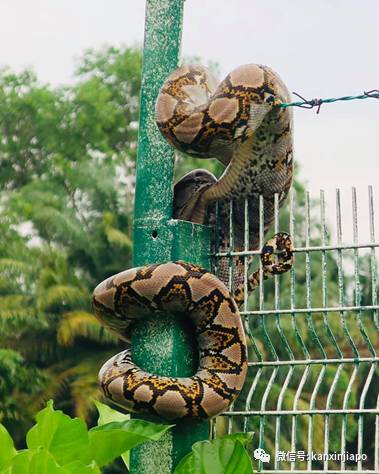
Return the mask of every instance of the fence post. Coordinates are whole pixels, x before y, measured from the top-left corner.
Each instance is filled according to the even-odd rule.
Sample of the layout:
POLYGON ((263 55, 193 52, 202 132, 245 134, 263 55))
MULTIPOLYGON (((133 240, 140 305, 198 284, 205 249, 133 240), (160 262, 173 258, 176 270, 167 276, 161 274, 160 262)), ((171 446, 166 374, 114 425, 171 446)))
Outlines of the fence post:
MULTIPOLYGON (((140 125, 139 131, 134 222, 134 265, 138 266, 151 263, 159 263, 181 259, 209 268, 209 228, 185 222, 172 220, 172 192, 174 152, 161 136, 154 122, 155 101, 160 88, 169 73, 177 67, 180 47, 184 0, 147 0, 146 5, 145 33, 143 59, 143 72, 141 94, 140 125)), ((165 314, 136 324, 132 333, 132 348, 134 361, 145 370, 158 375, 175 376, 190 376, 196 371, 198 360, 197 350, 191 326, 186 319, 174 314, 165 314)), ((132 450, 130 470, 131 474, 171 474, 182 457, 190 451, 193 443, 207 438, 209 433, 209 421, 178 421, 175 428, 169 432, 158 442, 145 444, 132 450)))

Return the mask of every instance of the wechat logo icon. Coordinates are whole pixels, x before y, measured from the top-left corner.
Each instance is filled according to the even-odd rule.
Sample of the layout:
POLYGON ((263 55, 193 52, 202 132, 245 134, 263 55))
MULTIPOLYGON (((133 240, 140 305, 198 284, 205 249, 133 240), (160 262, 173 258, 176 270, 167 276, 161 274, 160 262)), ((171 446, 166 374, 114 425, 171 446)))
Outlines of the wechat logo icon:
POLYGON ((258 449, 255 449, 253 454, 255 459, 258 460, 259 460, 264 463, 268 463, 270 460, 270 455, 267 453, 261 448, 256 448, 258 449))

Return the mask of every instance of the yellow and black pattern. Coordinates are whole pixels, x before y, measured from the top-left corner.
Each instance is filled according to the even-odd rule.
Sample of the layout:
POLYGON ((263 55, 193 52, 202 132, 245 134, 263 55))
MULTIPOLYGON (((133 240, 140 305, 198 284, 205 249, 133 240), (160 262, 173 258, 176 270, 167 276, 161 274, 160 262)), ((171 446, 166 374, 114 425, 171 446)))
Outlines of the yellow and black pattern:
MULTIPOLYGON (((184 152, 203 158, 216 158, 227 167, 219 180, 206 170, 194 170, 182 178, 174 187, 173 218, 204 224, 207 210, 211 225, 215 226, 215 217, 210 210, 212 203, 218 203, 221 222, 219 251, 229 251, 229 201, 233 201, 234 250, 244 250, 244 201, 249 200, 249 248, 255 251, 259 243, 259 195, 264 197, 264 232, 268 230, 274 219, 274 194, 279 194, 279 206, 283 203, 291 184, 293 168, 292 149, 292 118, 290 108, 275 107, 281 103, 289 101, 289 92, 279 76, 268 67, 251 64, 240 67, 233 71, 218 85, 211 72, 201 66, 183 66, 172 73, 165 82, 159 94, 156 106, 156 118, 159 129, 171 145, 184 152)), ((241 390, 246 376, 247 364, 247 349, 238 307, 244 301, 243 258, 235 256, 232 295, 227 291, 229 258, 225 257, 218 264, 220 279, 203 269, 188 263, 178 262, 150 265, 125 271, 106 280, 95 289, 93 301, 95 313, 100 322, 123 339, 128 340, 131 326, 135 320, 164 311, 183 311, 195 324, 199 353, 199 366, 195 376, 182 378, 167 377, 146 373, 133 363, 130 350, 123 351, 105 363, 99 373, 101 386, 105 395, 115 403, 131 411, 147 412, 170 420, 187 417, 213 417, 226 410, 241 390)), ((250 276, 246 285, 248 293, 260 284, 260 275, 263 279, 288 271, 292 264, 292 243, 288 234, 278 233, 264 247, 261 254, 262 270, 250 276)))
MULTIPOLYGON (((262 271, 258 270, 256 271, 247 278, 247 292, 248 294, 258 287, 261 281, 261 274, 263 281, 275 275, 279 275, 285 273, 291 269, 293 265, 293 244, 290 235, 283 232, 278 233, 264 245, 261 253, 262 271), (277 261, 275 261, 275 253, 277 256, 277 261)), ((244 303, 245 297, 245 286, 243 281, 238 283, 238 281, 234 284, 233 297, 238 307, 244 303)), ((240 263, 241 274, 243 270, 243 263, 240 263)))
MULTIPOLYGON (((222 223, 216 230, 217 252, 228 252, 230 248, 230 202, 232 202, 233 251, 242 252, 245 247, 245 198, 248 202, 249 250, 259 249, 260 233, 260 196, 263 196, 263 229, 265 234, 275 219, 275 193, 278 197, 279 208, 283 203, 291 186, 293 171, 293 151, 292 110, 276 106, 290 101, 289 92, 278 74, 267 66, 248 64, 236 68, 219 84, 208 69, 197 65, 185 65, 173 72, 163 84, 156 105, 156 118, 158 127, 166 139, 179 150, 201 158, 216 158, 227 167, 219 180, 209 171, 198 169, 189 172, 176 183, 174 189, 174 218, 204 224, 207 213, 209 224, 216 229, 216 220, 213 203, 218 203, 218 221, 222 223)), ((289 234, 277 233, 262 249, 263 273, 256 272, 249 277, 247 288, 249 292, 259 285, 260 275, 265 279, 288 270, 292 265, 292 243, 289 234), (275 264, 275 252, 278 256, 280 264, 275 264)), ((244 257, 233 257, 233 271, 232 290, 239 305, 244 299, 244 257)), ((223 283, 228 286, 230 257, 218 259, 216 272, 223 283)))
POLYGON ((188 417, 212 417, 224 411, 237 396, 244 383, 247 367, 247 348, 241 319, 235 302, 222 282, 212 274, 197 266, 182 262, 171 262, 164 264, 147 266, 122 272, 104 281, 94 290, 93 305, 96 316, 100 322, 124 339, 128 340, 131 323, 138 319, 165 311, 183 312, 194 322, 199 351, 199 368, 194 376, 181 378, 158 376, 144 372, 133 363, 130 350, 123 351, 105 363, 99 373, 100 383, 105 396, 114 402, 130 411, 147 412, 168 419, 188 417))
POLYGON ((189 65, 183 66, 172 73, 164 83, 158 97, 156 107, 156 119, 158 127, 166 139, 179 150, 201 158, 216 158, 226 166, 225 172, 219 180, 214 178, 197 188, 180 207, 180 219, 203 224, 207 208, 211 203, 229 200, 236 200, 236 219, 239 214, 243 221, 244 206, 239 201, 248 199, 251 216, 250 225, 252 239, 257 237, 258 224, 259 195, 264 196, 265 208, 264 220, 266 229, 272 224, 274 213, 274 194, 278 192, 280 204, 284 201, 291 184, 293 172, 293 153, 292 112, 289 108, 276 107, 282 103, 290 101, 290 94, 280 77, 270 67, 254 64, 248 64, 236 68, 218 85, 211 72, 202 66, 189 65))

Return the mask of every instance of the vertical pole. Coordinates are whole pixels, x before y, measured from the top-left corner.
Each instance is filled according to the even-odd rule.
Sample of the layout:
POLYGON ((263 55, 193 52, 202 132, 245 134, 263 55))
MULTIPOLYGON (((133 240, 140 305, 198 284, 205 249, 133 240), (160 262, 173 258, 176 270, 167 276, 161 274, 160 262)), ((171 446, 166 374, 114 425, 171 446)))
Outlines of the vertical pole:
POLYGON ((155 263, 157 258, 170 260, 170 247, 165 230, 166 224, 172 214, 172 187, 174 151, 162 137, 155 123, 155 104, 158 93, 164 81, 172 70, 177 67, 180 46, 183 9, 183 0, 146 0, 145 35, 143 57, 143 63, 138 151, 136 174, 136 186, 134 226, 135 238, 135 263, 155 263))
MULTIPOLYGON (((209 233, 207 228, 185 222, 172 220, 172 189, 174 158, 174 152, 161 136, 154 122, 156 97, 162 84, 171 71, 177 67, 180 46, 183 10, 183 0, 147 0, 146 5, 145 36, 144 45, 138 154, 136 170, 136 186, 134 224, 134 262, 135 266, 181 259, 209 267, 209 233)), ((193 375, 197 369, 198 359, 196 343, 194 339, 193 329, 186 318, 173 314, 167 314, 138 322, 132 330, 132 346, 133 360, 143 369, 154 374, 177 377, 193 375)), ((171 474, 182 457, 190 451, 193 443, 207 438, 209 433, 209 421, 189 421, 177 421, 175 428, 171 430, 158 442, 145 444, 132 450, 130 474, 171 474)))

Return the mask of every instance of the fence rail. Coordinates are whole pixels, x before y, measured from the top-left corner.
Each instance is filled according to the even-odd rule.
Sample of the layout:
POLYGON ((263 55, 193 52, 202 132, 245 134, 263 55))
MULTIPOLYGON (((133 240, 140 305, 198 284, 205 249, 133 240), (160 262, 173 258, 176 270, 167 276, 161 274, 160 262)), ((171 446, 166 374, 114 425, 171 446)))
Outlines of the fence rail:
POLYGON ((291 190, 288 202, 279 214, 278 196, 274 200, 275 222, 267 237, 279 231, 288 231, 293 238, 295 246, 295 264, 290 273, 265 282, 251 295, 247 296, 247 276, 256 266, 250 262, 253 256, 259 255, 265 240, 263 233, 264 201, 260 197, 259 216, 253 216, 249 211, 249 203, 245 201, 244 248, 234 247, 233 206, 230 202, 230 248, 216 251, 212 257, 216 274, 221 259, 229 260, 229 279, 231 288, 236 257, 244 260, 245 300, 240 312, 244 318, 249 347, 248 379, 242 394, 229 411, 219 417, 213 427, 213 435, 242 430, 255 432, 256 447, 263 448, 271 457, 269 464, 254 460, 256 471, 264 473, 379 473, 379 315, 376 249, 379 245, 375 235, 374 197, 373 188, 368 186, 367 205, 358 207, 357 189, 352 189, 350 213, 342 206, 341 191, 336 189, 334 218, 330 219, 331 208, 322 190, 318 199, 311 199, 308 192, 291 190), (259 218, 260 250, 249 250, 249 220, 259 218), (346 242, 342 233, 350 219, 350 237, 346 242), (359 210, 365 217, 366 228, 359 227, 359 210), (354 461, 341 455, 347 452, 356 457, 354 461), (323 455, 323 460, 312 458, 312 453, 323 455), (307 460, 299 459, 298 452, 307 454, 307 460), (283 452, 292 454, 292 459, 283 459, 283 452))

